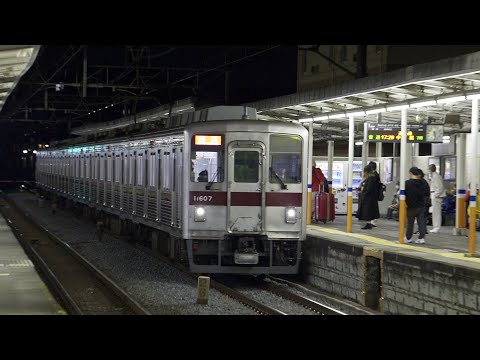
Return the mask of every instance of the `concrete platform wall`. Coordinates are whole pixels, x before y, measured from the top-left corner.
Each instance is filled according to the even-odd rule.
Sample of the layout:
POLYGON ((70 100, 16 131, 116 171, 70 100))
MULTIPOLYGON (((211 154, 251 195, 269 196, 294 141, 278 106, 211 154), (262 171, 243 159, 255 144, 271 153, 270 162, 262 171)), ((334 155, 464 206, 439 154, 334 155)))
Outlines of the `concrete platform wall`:
POLYGON ((306 282, 323 290, 356 302, 387 314, 426 314, 437 315, 480 314, 480 270, 411 256, 407 256, 387 251, 315 237, 308 236, 304 248, 304 273, 306 282))

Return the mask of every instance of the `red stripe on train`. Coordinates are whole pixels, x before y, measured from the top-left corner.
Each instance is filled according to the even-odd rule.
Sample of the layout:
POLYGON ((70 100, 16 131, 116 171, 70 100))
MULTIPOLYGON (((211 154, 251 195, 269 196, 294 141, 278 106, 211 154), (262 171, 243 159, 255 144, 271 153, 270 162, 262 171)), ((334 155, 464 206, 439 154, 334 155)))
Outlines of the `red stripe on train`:
MULTIPOLYGON (((227 192, 197 191, 190 191, 189 204, 192 205, 216 205, 227 206, 227 192)), ((289 206, 302 207, 302 193, 268 192, 270 193, 266 193, 266 206, 289 206)), ((231 206, 261 206, 261 193, 257 192, 231 192, 231 206)))
POLYGON ((232 192, 231 195, 231 206, 260 206, 261 204, 261 193, 257 192, 232 192))
POLYGON ((302 207, 302 193, 294 193, 274 192, 266 193, 266 206, 283 206, 288 207, 286 206, 302 207))

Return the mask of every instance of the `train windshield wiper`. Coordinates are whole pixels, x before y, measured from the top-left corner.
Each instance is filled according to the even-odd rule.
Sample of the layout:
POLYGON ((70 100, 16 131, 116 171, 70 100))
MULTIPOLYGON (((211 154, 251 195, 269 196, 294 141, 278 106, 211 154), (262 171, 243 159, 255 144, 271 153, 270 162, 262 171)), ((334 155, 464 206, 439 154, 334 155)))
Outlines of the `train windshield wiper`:
POLYGON ((210 190, 218 174, 218 170, 214 176, 211 181, 210 180, 206 186, 206 190, 210 190))
POLYGON ((282 180, 278 175, 273 169, 271 166, 270 169, 271 174, 273 174, 275 178, 279 181, 281 185, 281 189, 287 189, 287 187, 282 180))

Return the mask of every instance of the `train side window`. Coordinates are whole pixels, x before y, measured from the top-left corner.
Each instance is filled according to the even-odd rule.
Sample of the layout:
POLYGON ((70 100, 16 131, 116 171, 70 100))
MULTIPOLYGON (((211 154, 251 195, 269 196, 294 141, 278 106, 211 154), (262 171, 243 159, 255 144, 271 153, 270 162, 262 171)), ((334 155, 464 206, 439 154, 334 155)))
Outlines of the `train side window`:
POLYGON ((124 185, 128 185, 129 183, 129 157, 128 153, 125 153, 123 156, 124 169, 123 174, 123 183, 124 185))
POLYGON ((148 186, 155 187, 156 187, 156 160, 155 156, 156 156, 154 152, 151 152, 149 155, 149 169, 148 171, 149 175, 148 182, 148 186))
POLYGON ((83 180, 85 177, 85 157, 83 154, 80 159, 80 176, 83 180))
POLYGON ((107 160, 107 173, 106 180, 108 181, 112 181, 113 163, 112 155, 108 155, 107 160))
POLYGON ((162 168, 162 154, 161 150, 158 150, 158 166, 157 177, 158 181, 157 185, 159 189, 160 188, 162 183, 161 180, 162 180, 161 178, 163 173, 162 168))
POLYGON ((270 135, 270 164, 271 170, 269 179, 270 183, 274 183, 278 182, 277 176, 281 179, 283 183, 300 183, 302 174, 302 138, 297 135, 270 135))
POLYGON ((116 155, 114 159, 114 175, 115 173, 114 182, 116 183, 120 183, 121 181, 121 173, 122 163, 120 155, 116 155))
POLYGON ((86 165, 85 169, 86 173, 86 178, 89 179, 90 179, 91 173, 91 157, 90 155, 86 155, 85 161, 86 159, 86 165))
POLYGON ((234 157, 234 181, 241 183, 257 183, 259 180, 259 153, 256 151, 236 151, 234 157))
POLYGON ((137 171, 136 184, 142 186, 144 185, 144 162, 143 155, 142 153, 138 153, 137 156, 137 171))
POLYGON ((80 158, 81 157, 77 156, 75 158, 75 177, 78 179, 80 176, 80 158))
POLYGON ((170 159, 170 152, 168 151, 164 151, 163 154, 163 163, 164 167, 162 173, 162 186, 164 190, 170 190, 170 164, 171 166, 170 159))
POLYGON ((130 154, 129 171, 129 185, 134 185, 134 181, 136 173, 135 170, 136 166, 135 162, 136 152, 133 153, 135 154, 130 154))
POLYGON ((100 173, 99 180, 105 180, 105 160, 103 155, 101 155, 100 160, 100 173))

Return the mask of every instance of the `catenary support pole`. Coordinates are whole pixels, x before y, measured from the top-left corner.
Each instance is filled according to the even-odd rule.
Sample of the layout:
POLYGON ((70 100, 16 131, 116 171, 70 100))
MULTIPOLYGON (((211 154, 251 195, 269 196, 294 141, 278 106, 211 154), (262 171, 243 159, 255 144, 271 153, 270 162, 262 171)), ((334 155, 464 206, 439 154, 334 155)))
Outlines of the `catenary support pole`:
POLYGON ((453 230, 453 235, 461 235, 466 234, 465 228, 466 226, 466 205, 464 200, 466 184, 465 173, 466 145, 466 133, 459 133, 455 135, 456 147, 456 185, 457 189, 456 206, 456 212, 455 227, 453 230))
POLYGON ((469 213, 470 217, 469 230, 469 254, 472 255, 475 253, 476 241, 476 210, 477 180, 477 160, 478 134, 479 128, 478 124, 479 118, 479 111, 478 106, 479 98, 476 97, 472 99, 471 145, 470 172, 470 199, 469 206, 470 204, 469 213))
POLYGON ((405 230, 406 208, 405 192, 406 170, 406 160, 407 135, 406 137, 407 129, 407 109, 401 109, 401 130, 400 153, 400 197, 399 220, 399 231, 398 235, 399 243, 402 244, 404 243, 405 230))
POLYGON ((313 149, 313 121, 309 122, 309 126, 308 149, 308 162, 307 167, 308 165, 307 176, 308 176, 307 183, 307 220, 307 224, 310 225, 312 216, 312 171, 313 149))
POLYGON ((353 180, 353 167, 354 145, 354 116, 349 114, 349 132, 348 155, 348 170, 347 193, 347 232, 350 233, 352 232, 353 200, 352 186, 353 180))
POLYGON ((332 194, 333 192, 333 186, 332 188, 333 182, 333 168, 334 148, 334 141, 330 140, 328 142, 328 179, 329 193, 332 194))

